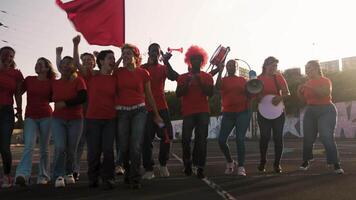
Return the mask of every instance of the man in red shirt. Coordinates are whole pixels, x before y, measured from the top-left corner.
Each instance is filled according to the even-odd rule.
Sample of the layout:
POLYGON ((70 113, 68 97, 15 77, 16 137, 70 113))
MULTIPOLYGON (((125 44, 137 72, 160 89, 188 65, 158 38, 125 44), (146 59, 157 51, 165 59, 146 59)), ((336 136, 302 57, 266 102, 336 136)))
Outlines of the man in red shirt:
POLYGON ((208 97, 213 96, 213 79, 211 75, 202 71, 201 68, 206 64, 208 57, 204 49, 197 46, 191 46, 187 51, 185 55, 185 61, 188 65, 189 72, 179 76, 177 82, 176 95, 181 98, 183 121, 182 136, 183 160, 185 169, 184 172, 189 177, 192 173, 192 164, 197 167, 197 177, 201 179, 205 177, 203 171, 206 162, 207 142, 209 119, 209 113, 210 111, 208 101, 208 97), (193 154, 193 159, 191 159, 191 148, 190 146, 193 129, 195 129, 195 134, 193 154))
POLYGON ((147 63, 141 66, 148 71, 151 77, 151 88, 156 104, 158 111, 164 122, 160 127, 155 123, 153 118, 154 114, 146 98, 146 107, 149 112, 147 116, 145 132, 142 152, 143 160, 143 165, 145 169, 145 174, 143 175, 143 179, 151 179, 155 177, 153 171, 154 161, 152 155, 152 151, 153 147, 152 142, 156 134, 160 139, 160 145, 159 158, 160 166, 159 170, 162 177, 167 177, 170 175, 166 164, 169 159, 170 147, 171 143, 170 140, 173 139, 173 132, 167 103, 165 97, 164 91, 165 81, 167 78, 172 81, 174 81, 178 78, 179 74, 175 71, 172 68, 168 61, 168 57, 164 59, 164 65, 159 64, 158 62, 161 50, 160 45, 156 43, 152 43, 148 49, 149 58, 147 63))

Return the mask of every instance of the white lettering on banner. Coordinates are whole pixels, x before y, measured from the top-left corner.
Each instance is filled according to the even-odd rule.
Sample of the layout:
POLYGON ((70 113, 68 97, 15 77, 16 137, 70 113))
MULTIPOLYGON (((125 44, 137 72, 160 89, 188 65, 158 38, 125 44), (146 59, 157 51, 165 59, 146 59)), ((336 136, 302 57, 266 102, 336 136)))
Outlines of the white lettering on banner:
MULTIPOLYGON (((356 100, 351 102, 341 102, 335 104, 337 109, 338 113, 337 125, 335 131, 335 137, 348 138, 355 138, 356 134, 356 100)), ((287 116, 285 121, 284 130, 284 135, 292 135, 298 137, 303 137, 303 123, 304 109, 301 109, 299 117, 291 117, 287 116)), ((221 122, 221 116, 214 116, 210 118, 208 138, 217 138, 219 134, 221 122)), ((174 138, 181 138, 182 128, 182 120, 176 120, 171 122, 173 127, 174 138)), ((250 129, 246 132, 246 137, 251 138, 252 136, 250 129)), ((235 137, 234 128, 229 137, 235 137)), ((257 135, 259 135, 259 131, 257 128, 257 135)))

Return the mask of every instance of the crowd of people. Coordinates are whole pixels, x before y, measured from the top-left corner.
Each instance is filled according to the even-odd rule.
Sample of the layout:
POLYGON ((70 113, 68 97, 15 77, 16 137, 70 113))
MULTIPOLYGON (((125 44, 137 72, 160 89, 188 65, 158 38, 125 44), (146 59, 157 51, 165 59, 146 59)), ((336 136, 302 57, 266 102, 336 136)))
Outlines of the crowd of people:
MULTIPOLYGON (((191 46, 186 52, 184 60, 188 67, 187 73, 178 74, 169 63, 170 54, 163 55, 163 63, 159 62, 162 52, 159 44, 153 42, 148 48, 148 61, 141 65, 141 55, 138 48, 131 44, 124 44, 121 49, 121 57, 116 60, 113 50, 104 50, 94 54, 88 53, 79 54, 80 37, 76 35, 73 39, 73 56, 62 56, 62 47, 56 48, 56 64, 60 77, 58 78, 51 61, 42 57, 37 60, 34 69, 36 75, 24 78, 14 60, 15 50, 8 46, 0 48, 0 151, 2 158, 3 176, 2 187, 7 188, 16 185, 25 186, 30 184, 33 152, 38 138, 40 157, 38 167, 37 184, 45 184, 54 183, 54 187, 64 187, 80 180, 80 161, 86 143, 89 186, 93 188, 100 186, 111 190, 115 185, 115 174, 124 174, 124 183, 134 189, 141 189, 141 180, 154 178, 153 140, 156 136, 160 138, 158 160, 160 177, 169 177, 170 173, 167 167, 173 135, 172 126, 164 89, 166 79, 177 82, 176 95, 181 101, 183 123, 182 132, 182 154, 185 176, 195 175, 201 179, 205 178, 205 169, 207 154, 207 141, 209 121, 209 98, 218 91, 221 95, 222 120, 218 143, 226 161, 225 174, 232 175, 236 169, 238 176, 246 176, 245 161, 245 136, 250 123, 251 113, 251 100, 271 103, 271 109, 283 104, 283 100, 290 95, 287 83, 277 68, 279 60, 270 56, 263 61, 262 72, 257 78, 263 83, 263 91, 256 95, 251 94, 245 89, 248 82, 245 78, 237 75, 238 65, 237 60, 229 60, 226 64, 222 63, 209 73, 201 70, 209 60, 205 50, 198 46, 191 46), (12 157, 10 149, 11 137, 14 127, 15 117, 24 124, 24 150, 13 179, 11 175, 12 157), (227 142, 234 127, 236 132, 237 162, 233 159, 227 142), (50 170, 49 142, 52 136, 54 144, 52 170, 50 170), (27 102, 24 120, 22 116, 22 95, 27 92, 27 102), (212 77, 218 73, 215 85, 212 77), (141 175, 141 164, 145 170, 141 175), (195 137, 191 148, 193 132, 195 137), (227 72, 223 78, 223 69, 227 72), (52 111, 51 102, 55 103, 52 111), (12 107, 15 99, 16 107, 12 107)), ((312 149, 318 134, 326 149, 327 163, 334 166, 335 173, 343 174, 334 135, 337 113, 331 98, 331 81, 323 75, 318 61, 312 59, 305 66, 308 81, 298 87, 298 94, 301 100, 306 102, 307 106, 303 121, 304 131, 302 164, 299 169, 307 171, 313 158, 312 149)), ((283 129, 285 116, 283 105, 281 110, 274 118, 262 111, 258 111, 258 123, 260 131, 260 163, 256 169, 262 173, 266 170, 268 144, 272 134, 274 142, 274 173, 282 173, 281 161, 283 152, 283 129)))

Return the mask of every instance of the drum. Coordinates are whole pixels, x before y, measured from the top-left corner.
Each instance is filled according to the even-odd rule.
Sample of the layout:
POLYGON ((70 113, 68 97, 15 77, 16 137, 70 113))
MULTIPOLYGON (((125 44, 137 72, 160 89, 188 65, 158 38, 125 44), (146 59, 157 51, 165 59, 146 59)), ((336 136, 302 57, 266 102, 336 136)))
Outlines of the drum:
POLYGON ((272 103, 272 99, 276 96, 274 95, 267 95, 263 97, 258 105, 258 110, 259 112, 264 118, 269 119, 274 119, 278 118, 282 114, 284 110, 284 105, 282 100, 278 105, 273 105, 272 103))
POLYGON ((211 64, 216 66, 223 62, 226 58, 228 53, 229 53, 230 49, 229 47, 224 47, 221 45, 220 44, 212 56, 210 60, 210 62, 211 64))

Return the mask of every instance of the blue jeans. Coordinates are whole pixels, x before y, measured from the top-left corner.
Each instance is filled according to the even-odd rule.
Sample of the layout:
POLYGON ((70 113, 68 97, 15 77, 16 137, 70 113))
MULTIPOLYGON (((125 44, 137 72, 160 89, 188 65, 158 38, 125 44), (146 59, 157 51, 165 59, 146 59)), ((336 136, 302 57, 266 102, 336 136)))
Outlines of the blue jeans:
POLYGON ((172 123, 171 125, 170 117, 168 109, 159 110, 159 113, 164 122, 164 128, 159 128, 157 124, 154 121, 154 112, 149 112, 147 116, 142 153, 143 159, 143 165, 146 171, 153 171, 154 162, 153 155, 153 146, 152 142, 156 135, 160 138, 160 142, 159 153, 158 159, 161 166, 166 166, 166 164, 169 159, 170 148, 171 144, 170 140, 172 140, 173 136, 172 123))
POLYGON ((327 161, 328 164, 334 164, 339 163, 339 156, 336 144, 334 138, 334 132, 336 124, 337 116, 337 111, 333 103, 326 105, 308 105, 305 112, 303 122, 303 130, 304 134, 303 143, 303 160, 306 161, 313 159, 313 155, 312 151, 313 149, 313 145, 317 137, 319 132, 320 139, 324 146, 326 151, 327 161))
POLYGON ((123 162, 120 149, 120 145, 119 134, 118 127, 117 122, 118 124, 118 120, 116 117, 116 121, 115 138, 115 149, 116 153, 115 162, 115 166, 123 166, 123 162))
POLYGON ((147 111, 145 107, 141 107, 136 109, 128 111, 122 110, 118 110, 118 127, 120 146, 124 169, 125 169, 125 179, 132 183, 139 183, 141 179, 140 169, 141 163, 142 146, 146 119, 147 115, 147 111))
POLYGON ((210 122, 209 113, 197 113, 190 115, 183 118, 182 138, 183 160, 185 167, 191 167, 192 164, 200 168, 204 168, 206 163, 207 148, 207 144, 208 128, 210 122), (194 139, 194 144, 193 151, 191 154, 191 141, 193 129, 195 134, 194 139))
POLYGON ((220 148, 224 155, 228 163, 234 161, 232 160, 228 144, 227 143, 228 138, 233 128, 235 127, 236 137, 236 141, 238 157, 238 165, 240 166, 244 166, 245 158, 245 140, 246 132, 250 124, 251 112, 248 110, 241 112, 224 112, 222 115, 222 119, 220 133, 218 139, 220 148))
POLYGON ((73 173, 74 169, 74 164, 75 160, 74 160, 76 153, 79 140, 82 133, 83 123, 83 119, 66 120, 59 118, 52 118, 52 133, 54 141, 54 165, 53 176, 54 180, 60 176, 68 175, 73 173))
POLYGON ((24 149, 22 157, 20 162, 16 169, 16 176, 23 175, 26 179, 30 179, 32 168, 32 159, 33 151, 36 145, 36 141, 37 135, 39 136, 40 156, 40 161, 38 166, 39 168, 39 172, 38 177, 50 180, 49 171, 49 149, 48 151, 50 136, 50 130, 51 118, 47 118, 35 119, 30 118, 26 118, 24 122, 24 149))
POLYGON ((84 149, 86 142, 87 128, 87 124, 86 120, 83 120, 83 130, 80 138, 79 141, 76 154, 75 157, 75 161, 74 172, 80 174, 80 163, 81 159, 84 149))
POLYGON ((114 180, 114 167, 115 169, 114 161, 114 157, 113 148, 116 126, 115 119, 86 119, 87 125, 87 133, 86 137, 88 148, 87 147, 88 174, 89 180, 94 181, 98 181, 99 176, 101 171, 101 176, 103 181, 108 180, 114 180), (103 153, 103 160, 101 163, 101 157, 103 153))
POLYGON ((5 175, 9 175, 11 170, 12 161, 12 157, 10 149, 11 140, 11 136, 13 131, 14 125, 14 113, 13 106, 11 105, 3 105, 0 109, 0 153, 2 157, 3 168, 4 172, 5 175))

